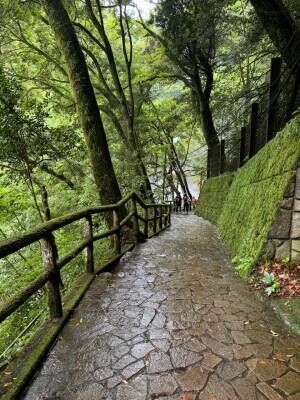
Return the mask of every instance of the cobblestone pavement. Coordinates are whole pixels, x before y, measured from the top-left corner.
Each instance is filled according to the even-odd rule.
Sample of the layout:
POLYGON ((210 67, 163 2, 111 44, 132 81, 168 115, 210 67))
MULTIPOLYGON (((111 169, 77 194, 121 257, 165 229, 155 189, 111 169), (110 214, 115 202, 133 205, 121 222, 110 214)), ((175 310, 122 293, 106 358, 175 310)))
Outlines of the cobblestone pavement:
POLYGON ((123 259, 113 275, 107 274, 96 279, 50 353, 48 358, 25 396, 25 400, 48 399, 93 400, 180 400, 254 400, 300 399, 300 341, 290 336, 273 314, 257 299, 244 282, 235 277, 226 252, 213 227, 208 223, 194 216, 186 217, 182 215, 173 217, 173 224, 171 229, 141 245, 123 259))

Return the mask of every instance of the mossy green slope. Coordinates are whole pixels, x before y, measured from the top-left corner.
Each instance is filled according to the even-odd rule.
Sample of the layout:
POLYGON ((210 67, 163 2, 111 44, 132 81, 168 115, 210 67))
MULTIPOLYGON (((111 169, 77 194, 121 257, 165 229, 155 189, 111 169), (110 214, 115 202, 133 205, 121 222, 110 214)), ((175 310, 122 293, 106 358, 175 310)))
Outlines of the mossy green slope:
POLYGON ((252 261, 243 273, 244 277, 250 273, 253 266, 258 260, 267 238, 269 230, 278 210, 278 206, 283 197, 287 186, 294 173, 296 165, 300 158, 300 115, 293 120, 271 141, 252 158, 246 165, 235 173, 231 186, 226 175, 213 179, 211 185, 208 182, 204 188, 198 209, 198 214, 216 224, 224 240, 231 252, 232 257, 252 259, 252 261), (212 186, 215 193, 224 193, 229 183, 228 195, 220 201, 220 194, 215 197, 211 189, 212 186), (211 203, 221 205, 211 213, 211 203))
POLYGON ((220 215, 220 210, 222 210, 225 201, 232 182, 234 175, 233 173, 226 173, 226 174, 216 177, 210 179, 204 182, 204 185, 201 192, 200 200, 199 200, 195 211, 196 215, 200 216, 216 224, 220 215))

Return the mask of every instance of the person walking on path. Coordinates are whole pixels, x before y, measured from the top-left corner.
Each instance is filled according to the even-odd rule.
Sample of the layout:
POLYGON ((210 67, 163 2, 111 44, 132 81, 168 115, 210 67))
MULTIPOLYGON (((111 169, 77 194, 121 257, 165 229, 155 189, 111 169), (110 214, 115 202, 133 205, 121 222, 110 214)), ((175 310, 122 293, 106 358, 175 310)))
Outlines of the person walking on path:
POLYGON ((189 209, 189 202, 187 194, 185 193, 183 198, 184 208, 183 206, 183 211, 187 213, 188 215, 189 209))
POLYGON ((193 211, 195 209, 197 201, 194 195, 192 198, 192 205, 193 211))
POLYGON ((176 211, 176 213, 181 212, 181 208, 182 202, 181 194, 179 193, 178 193, 175 199, 176 211))

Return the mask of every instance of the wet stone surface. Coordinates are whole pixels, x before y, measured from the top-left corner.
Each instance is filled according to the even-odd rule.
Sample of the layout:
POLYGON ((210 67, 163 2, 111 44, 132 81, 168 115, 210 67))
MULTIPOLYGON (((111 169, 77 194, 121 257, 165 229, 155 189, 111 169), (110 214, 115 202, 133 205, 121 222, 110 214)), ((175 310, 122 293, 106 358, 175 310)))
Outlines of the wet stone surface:
POLYGON ((27 400, 80 400, 179 400, 184 392, 188 393, 188 400, 255 400, 300 399, 300 340, 292 337, 271 311, 262 304, 242 281, 235 276, 227 254, 214 229, 210 224, 194 216, 174 216, 171 229, 139 246, 130 254, 126 255, 112 275, 106 274, 96 278, 93 284, 50 352, 48 358, 23 397, 27 400))

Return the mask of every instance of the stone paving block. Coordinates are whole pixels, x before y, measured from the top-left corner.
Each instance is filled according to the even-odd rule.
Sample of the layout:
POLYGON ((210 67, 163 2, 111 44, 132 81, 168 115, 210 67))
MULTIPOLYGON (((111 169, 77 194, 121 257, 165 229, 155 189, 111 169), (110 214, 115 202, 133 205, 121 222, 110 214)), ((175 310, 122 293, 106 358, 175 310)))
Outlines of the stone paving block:
POLYGON ((238 378, 232 382, 232 385, 240 397, 240 399, 247 400, 252 400, 256 399, 256 396, 257 392, 256 388, 250 380, 246 378, 238 378))
POLYGON ((290 371, 276 381, 276 386, 286 394, 289 395, 294 394, 298 392, 300 392, 300 374, 297 373, 293 371, 290 371))
POLYGON ((252 359, 248 361, 247 360, 246 364, 250 371, 251 371, 257 376, 260 381, 265 381, 265 382, 273 380, 281 376, 286 372, 287 368, 286 364, 282 362, 275 360, 271 359, 252 359))
POLYGON ((172 363, 175 369, 180 368, 184 368, 196 363, 202 360, 203 357, 201 353, 187 350, 184 346, 177 346, 175 347, 171 347, 170 352, 172 363))
POLYGON ((290 364, 290 368, 291 368, 297 372, 300 373, 300 354, 296 356, 295 355, 292 359, 291 357, 290 364))
POLYGON ((162 396, 166 396, 174 394, 178 387, 178 385, 176 381, 172 375, 170 374, 161 374, 157 375, 150 375, 149 378, 149 394, 151 398, 155 398, 155 395, 160 397, 162 396))
POLYGON ((121 374, 124 378, 126 380, 130 379, 133 376, 137 374, 145 368, 145 362, 140 360, 128 366, 122 370, 121 374))
MULTIPOLYGON (((116 400, 146 400, 147 394, 147 379, 145 376, 141 376, 131 381, 126 384, 122 383, 117 387, 116 400)), ((89 400, 88 398, 85 400, 89 400)))
POLYGON ((171 370, 173 369, 169 355, 166 354, 162 352, 156 351, 158 352, 152 352, 150 355, 149 361, 149 365, 147 369, 148 373, 159 373, 171 370))
POLYGON ((191 367, 181 372, 175 373, 175 378, 176 380, 179 384, 183 392, 184 391, 199 391, 203 389, 207 381, 209 374, 208 370, 202 367, 191 367))
POLYGON ((207 352, 203 353, 203 359, 201 363, 201 366, 205 369, 213 370, 214 368, 222 362, 222 359, 214 354, 210 352, 207 352))
POLYGON ((245 365, 241 362, 235 361, 232 361, 228 362, 224 362, 218 366, 217 370, 216 371, 220 378, 221 378, 226 381, 231 381, 235 378, 243 374, 246 370, 247 369, 245 365))
POLYGON ((138 359, 143 358, 147 355, 153 350, 154 350, 154 346, 149 342, 141 342, 143 343, 138 343, 133 346, 131 350, 131 354, 136 358, 138 359))
MULTIPOLYGON (((223 381, 213 374, 209 379, 207 384, 205 388, 200 394, 199 396, 199 400, 217 399, 220 400, 239 400, 234 391, 231 385, 223 381)), ((245 400, 247 399, 242 399, 245 400)))
POLYGON ((251 341, 248 336, 247 336, 243 333, 239 331, 231 331, 231 334, 235 343, 239 345, 242 345, 251 343, 251 341))
POLYGON ((291 239, 299 239, 300 237, 300 212, 295 212, 293 213, 292 222, 291 235, 291 239))
POLYGON ((269 385, 265 383, 261 382, 262 383, 257 384, 257 388, 260 392, 264 394, 268 400, 283 400, 283 397, 277 392, 269 385))
POLYGON ((232 360, 233 358, 233 354, 232 347, 228 345, 225 345, 213 339, 208 338, 206 337, 202 337, 202 342, 217 355, 228 360, 232 360))

